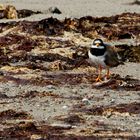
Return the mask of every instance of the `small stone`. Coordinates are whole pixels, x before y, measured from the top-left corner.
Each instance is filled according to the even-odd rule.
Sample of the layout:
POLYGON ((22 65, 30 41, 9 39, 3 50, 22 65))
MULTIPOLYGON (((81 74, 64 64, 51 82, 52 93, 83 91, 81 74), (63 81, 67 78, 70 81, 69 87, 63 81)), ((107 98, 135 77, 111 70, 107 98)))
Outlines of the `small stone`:
POLYGON ((47 88, 50 89, 55 89, 55 86, 51 85, 48 85, 47 88))
POLYGON ((82 101, 84 103, 88 105, 89 103, 90 105, 90 101, 86 98, 83 98, 82 101))
POLYGON ((72 89, 73 94, 74 93, 77 93, 77 89, 72 89))
POLYGON ((71 129, 72 127, 72 125, 66 124, 54 124, 56 123, 50 125, 53 127, 58 127, 67 129, 71 129))
POLYGON ((42 138, 40 135, 34 134, 32 135, 31 136, 31 140, 41 140, 42 138))
POLYGON ((40 107, 39 103, 38 105, 37 103, 37 107, 40 107))
POLYGON ((61 14, 62 12, 56 7, 50 7, 49 10, 51 13, 56 14, 61 14))
POLYGON ((65 105, 61 108, 65 109, 68 109, 68 106, 65 105))
POLYGON ((111 99, 111 103, 115 103, 115 99, 111 99))

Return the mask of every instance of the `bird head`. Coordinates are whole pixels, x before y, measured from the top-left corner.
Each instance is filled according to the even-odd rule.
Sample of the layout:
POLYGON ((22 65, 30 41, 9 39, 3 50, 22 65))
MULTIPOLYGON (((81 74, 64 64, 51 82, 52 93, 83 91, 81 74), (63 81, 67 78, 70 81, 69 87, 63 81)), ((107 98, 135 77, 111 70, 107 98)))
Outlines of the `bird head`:
POLYGON ((100 39, 95 39, 93 42, 92 46, 90 47, 95 48, 104 49, 105 46, 102 40, 100 39))

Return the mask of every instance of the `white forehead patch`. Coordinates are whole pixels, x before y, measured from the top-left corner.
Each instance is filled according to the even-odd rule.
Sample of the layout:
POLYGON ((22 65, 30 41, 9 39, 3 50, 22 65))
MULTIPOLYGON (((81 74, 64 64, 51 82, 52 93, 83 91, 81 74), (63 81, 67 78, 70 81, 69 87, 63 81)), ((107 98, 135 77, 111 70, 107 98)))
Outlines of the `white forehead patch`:
POLYGON ((91 48, 93 48, 104 49, 104 46, 100 46, 92 45, 91 48))
POLYGON ((98 44, 102 43, 101 42, 100 40, 97 40, 93 43, 98 44))

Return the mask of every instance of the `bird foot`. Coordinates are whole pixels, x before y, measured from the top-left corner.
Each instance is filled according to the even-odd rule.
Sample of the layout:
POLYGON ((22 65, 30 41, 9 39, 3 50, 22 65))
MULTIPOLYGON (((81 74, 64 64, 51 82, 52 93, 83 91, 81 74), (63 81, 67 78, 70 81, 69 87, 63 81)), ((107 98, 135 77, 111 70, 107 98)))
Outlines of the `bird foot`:
POLYGON ((105 75, 104 79, 105 78, 106 79, 110 79, 110 76, 109 75, 105 75))
POLYGON ((97 82, 102 82, 101 78, 99 77, 98 77, 94 80, 97 82))
POLYGON ((110 80, 110 77, 106 76, 104 76, 104 81, 106 81, 110 80))

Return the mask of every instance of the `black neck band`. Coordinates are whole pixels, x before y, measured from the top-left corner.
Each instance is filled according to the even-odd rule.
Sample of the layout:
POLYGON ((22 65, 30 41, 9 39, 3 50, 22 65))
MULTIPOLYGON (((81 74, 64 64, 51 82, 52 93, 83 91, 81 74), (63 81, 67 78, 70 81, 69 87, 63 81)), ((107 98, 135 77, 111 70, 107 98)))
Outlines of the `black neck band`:
POLYGON ((106 50, 106 48, 101 49, 97 48, 90 48, 90 52, 91 54, 96 56, 100 56, 104 55, 104 54, 106 50))

